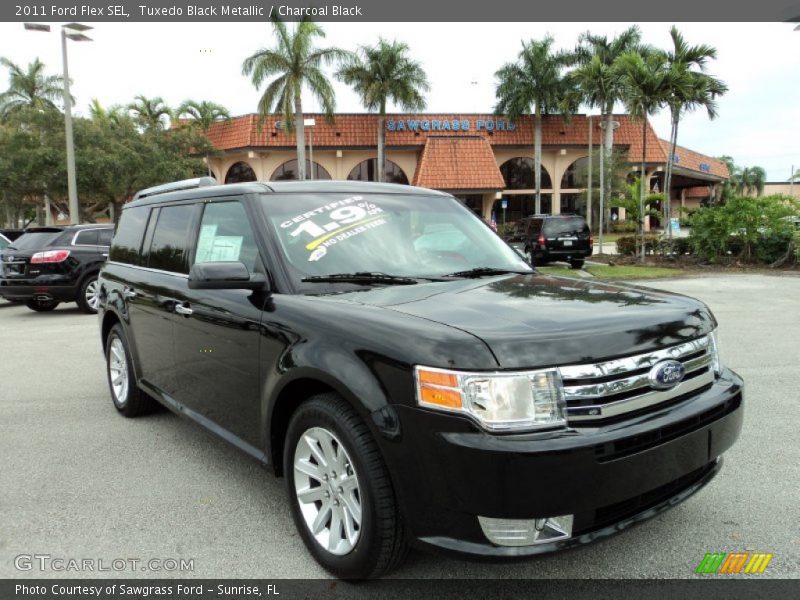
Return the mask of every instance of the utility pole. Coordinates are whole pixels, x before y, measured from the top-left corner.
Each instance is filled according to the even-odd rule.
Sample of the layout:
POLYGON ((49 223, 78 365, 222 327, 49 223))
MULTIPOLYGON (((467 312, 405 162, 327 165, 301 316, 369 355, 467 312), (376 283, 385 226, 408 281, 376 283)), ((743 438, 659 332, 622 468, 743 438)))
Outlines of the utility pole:
MULTIPOLYGON (((593 141, 592 115, 588 115, 588 170, 587 193, 587 224, 591 232, 592 220, 592 163, 593 141)), ((602 247, 600 251, 602 254, 602 247)))

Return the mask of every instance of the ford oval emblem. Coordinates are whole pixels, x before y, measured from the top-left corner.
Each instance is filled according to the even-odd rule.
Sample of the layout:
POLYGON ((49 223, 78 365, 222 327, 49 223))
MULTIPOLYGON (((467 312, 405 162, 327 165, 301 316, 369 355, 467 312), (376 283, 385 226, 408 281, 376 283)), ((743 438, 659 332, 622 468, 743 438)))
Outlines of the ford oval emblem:
POLYGON ((674 360, 665 360, 654 365, 650 371, 648 376, 651 387, 658 389, 668 389, 674 387, 683 380, 686 371, 684 365, 678 361, 674 360))

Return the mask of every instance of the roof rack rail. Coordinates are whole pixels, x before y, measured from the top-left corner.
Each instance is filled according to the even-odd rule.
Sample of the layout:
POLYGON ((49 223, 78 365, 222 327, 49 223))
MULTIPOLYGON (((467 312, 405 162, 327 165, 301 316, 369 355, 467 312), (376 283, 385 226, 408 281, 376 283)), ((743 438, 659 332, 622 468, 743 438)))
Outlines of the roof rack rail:
POLYGON ((134 195, 133 200, 165 193, 182 190, 192 189, 209 186, 218 185, 214 177, 206 176, 197 178, 182 180, 151 187, 141 190, 134 195))

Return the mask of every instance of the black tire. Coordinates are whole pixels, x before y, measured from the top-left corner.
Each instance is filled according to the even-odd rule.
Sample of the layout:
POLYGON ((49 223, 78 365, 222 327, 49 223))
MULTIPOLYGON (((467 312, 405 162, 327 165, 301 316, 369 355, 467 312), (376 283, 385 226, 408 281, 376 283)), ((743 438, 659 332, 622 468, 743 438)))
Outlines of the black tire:
POLYGON ((570 267, 573 269, 579 269, 583 268, 584 264, 584 260, 574 260, 570 261, 570 267))
POLYGON ((96 301, 97 295, 98 273, 94 273, 87 276, 82 283, 77 294, 76 301, 81 311, 87 314, 98 314, 96 301), (89 294, 91 289, 95 289, 94 296, 95 300, 90 302, 89 294))
POLYGON ((25 303, 28 308, 37 312, 49 312, 55 309, 61 302, 54 300, 40 300, 32 299, 25 302, 25 303))
POLYGON ((284 471, 293 516, 297 529, 310 552, 325 569, 341 579, 356 580, 380 577, 397 567, 405 559, 408 549, 402 520, 388 472, 376 443, 367 427, 352 407, 337 394, 328 393, 315 396, 300 405, 292 416, 287 432, 284 449, 284 471), (302 514, 295 486, 295 456, 301 436, 312 428, 322 428, 333 434, 343 447, 353 466, 358 483, 361 511, 361 521, 358 539, 348 553, 343 555, 333 554, 316 540, 302 514))
POLYGON ((116 409, 124 416, 130 418, 136 417, 153 412, 157 407, 157 403, 137 387, 128 342, 121 326, 118 322, 112 328, 106 341, 105 353, 107 366, 106 370, 112 401, 116 409), (115 392, 115 386, 112 380, 112 353, 121 349, 125 352, 122 358, 124 360, 127 385, 123 391, 115 392), (119 341, 118 345, 115 340, 119 341))

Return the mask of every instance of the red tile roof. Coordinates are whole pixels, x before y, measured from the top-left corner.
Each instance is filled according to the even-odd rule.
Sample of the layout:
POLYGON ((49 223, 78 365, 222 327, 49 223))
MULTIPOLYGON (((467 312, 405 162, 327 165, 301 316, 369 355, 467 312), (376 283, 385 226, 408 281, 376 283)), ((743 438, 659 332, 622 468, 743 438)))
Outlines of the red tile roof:
POLYGON ((413 183, 418 186, 446 190, 499 190, 505 187, 504 179, 495 160, 492 148, 486 139, 480 136, 428 136, 426 143, 420 155, 413 183))
MULTIPOLYGON (((720 160, 707 156, 701 154, 679 145, 676 145, 676 159, 674 163, 676 167, 690 170, 711 175, 725 179, 728 179, 730 175, 726 164, 720 160)), ((660 142, 663 147, 665 157, 669 156, 670 145, 669 140, 659 139, 660 142)))
MULTIPOLYGON (((489 114, 389 114, 386 119, 406 124, 405 130, 386 131, 386 144, 390 147, 424 146, 429 136, 473 137, 478 136, 485 139, 493 146, 532 146, 534 142, 534 117, 521 116, 513 130, 488 131, 484 128, 478 129, 479 122, 496 121, 505 119, 489 114), (445 123, 461 122, 467 120, 470 126, 467 130, 423 131, 420 125, 422 121, 445 123), (417 131, 407 129, 409 121, 417 122, 417 131)), ((210 141, 220 150, 231 150, 262 147, 291 148, 295 146, 295 136, 275 127, 276 122, 281 120, 280 116, 272 115, 265 118, 261 124, 258 116, 252 114, 233 118, 227 122, 214 123, 209 132, 210 141)), ((307 113, 306 118, 315 118, 316 124, 313 129, 313 145, 320 148, 373 147, 377 144, 377 114, 338 114, 332 123, 322 115, 307 113)), ((568 124, 559 116, 543 116, 542 144, 546 146, 580 146, 588 144, 588 118, 584 115, 574 115, 568 124)), ((613 119, 621 124, 614 136, 615 145, 628 147, 630 162, 640 162, 642 150, 642 122, 625 115, 615 115, 613 119)), ((647 162, 663 164, 667 160, 664 148, 649 123, 647 123, 647 162)), ((600 144, 601 134, 598 118, 593 118, 595 144, 600 144)))

